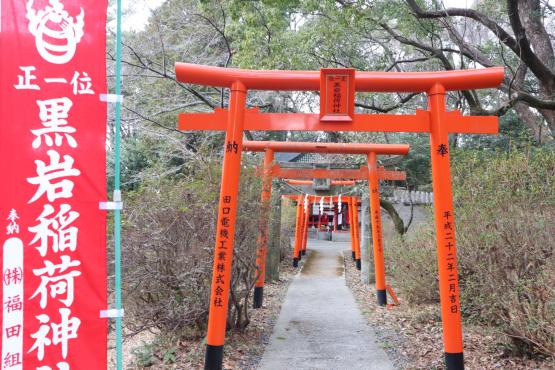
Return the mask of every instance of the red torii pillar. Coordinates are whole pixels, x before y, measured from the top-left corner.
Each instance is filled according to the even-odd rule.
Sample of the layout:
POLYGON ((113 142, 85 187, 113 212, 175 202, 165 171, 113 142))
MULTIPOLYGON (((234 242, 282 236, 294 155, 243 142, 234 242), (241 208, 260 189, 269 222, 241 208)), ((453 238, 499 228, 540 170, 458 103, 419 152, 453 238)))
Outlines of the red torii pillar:
POLYGON ((381 213, 379 187, 377 161, 375 153, 370 153, 368 157, 369 183, 369 190, 371 217, 373 248, 375 268, 375 282, 378 304, 384 306, 387 304, 387 300, 385 274, 385 266, 383 249, 381 213))
POLYGON ((353 197, 349 197, 347 202, 347 206, 349 222, 349 228, 351 240, 351 247, 352 257, 356 264, 356 242, 355 229, 353 219, 354 219, 353 212, 354 207, 353 204, 353 197))
POLYGON ((312 211, 311 209, 313 204, 310 200, 310 196, 309 198, 308 196, 306 206, 304 209, 304 220, 302 234, 301 248, 300 252, 298 256, 299 260, 301 259, 303 255, 306 255, 306 251, 308 239, 308 234, 310 218, 312 211))
POLYGON ((274 159, 274 151, 268 148, 265 153, 263 168, 263 176, 261 198, 261 216, 259 220, 257 244, 257 258, 256 262, 259 272, 254 290, 253 303, 253 308, 261 308, 263 303, 263 291, 265 280, 265 270, 267 249, 268 233, 268 221, 272 188, 272 183, 271 166, 274 159))
POLYGON ((300 259, 301 248, 302 238, 303 208, 302 201, 303 203, 302 195, 299 195, 297 201, 296 225, 295 232, 295 240, 293 254, 293 267, 298 267, 298 263, 300 259))
POLYGON ((503 81, 504 73, 501 67, 459 71, 425 72, 356 72, 351 69, 341 69, 314 71, 252 71, 176 63, 176 81, 231 89, 229 110, 217 109, 212 113, 181 114, 179 126, 181 130, 226 130, 226 138, 212 284, 205 365, 205 369, 221 370, 222 367, 234 232, 243 130, 280 131, 284 130, 327 131, 430 132, 433 188, 440 283, 440 296, 443 328, 445 361, 448 370, 464 370, 460 306, 450 171, 448 133, 498 133, 498 117, 462 116, 459 111, 447 112, 445 108, 445 91, 478 89, 496 87, 503 81), (261 113, 257 110, 245 110, 247 89, 268 90, 320 91, 322 111, 318 114, 305 114, 261 113), (415 115, 354 114, 354 96, 356 91, 391 92, 424 92, 428 94, 429 106, 428 111, 417 111, 415 115), (339 86, 337 104, 339 114, 335 114, 335 84, 339 86), (448 222, 451 229, 445 229, 448 222), (328 86, 328 79, 333 83, 328 86))

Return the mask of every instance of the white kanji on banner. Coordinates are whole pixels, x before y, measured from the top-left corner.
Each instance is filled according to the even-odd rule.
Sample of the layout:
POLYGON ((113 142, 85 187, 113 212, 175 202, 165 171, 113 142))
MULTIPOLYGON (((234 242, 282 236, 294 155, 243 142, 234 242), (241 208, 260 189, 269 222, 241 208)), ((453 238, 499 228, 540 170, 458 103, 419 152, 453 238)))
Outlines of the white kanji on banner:
POLYGON ((43 138, 46 145, 50 147, 54 145, 60 147, 63 143, 64 137, 70 147, 77 148, 77 143, 71 134, 75 133, 76 129, 68 125, 68 120, 69 111, 73 105, 73 101, 66 97, 43 100, 36 100, 39 107, 39 117, 44 128, 36 129, 31 130, 32 134, 36 136, 32 144, 33 148, 37 148, 41 146, 43 138))
POLYGON ((81 172, 79 170, 72 168, 74 160, 70 155, 63 155, 64 162, 60 162, 60 154, 52 149, 47 152, 50 159, 50 164, 48 165, 44 162, 40 160, 35 160, 37 177, 27 178, 27 182, 40 186, 32 198, 28 203, 32 203, 45 194, 50 202, 60 198, 70 198, 73 196, 72 192, 74 184, 71 180, 65 179, 55 183, 50 181, 66 177, 75 176, 79 176, 81 172))
MULTIPOLYGON (((70 367, 68 363, 66 362, 60 362, 56 364, 57 368, 57 370, 70 370, 70 367)), ((35 370, 54 370, 49 366, 40 366, 42 367, 39 367, 35 370)))
POLYGON ((20 66, 19 68, 23 71, 23 75, 18 75, 18 83, 14 87, 15 89, 20 90, 40 90, 40 86, 31 82, 32 80, 36 80, 37 78, 32 72, 36 71, 36 66, 20 66))
POLYGON ((41 324, 37 332, 30 335, 35 341, 33 345, 28 352, 29 353, 37 350, 37 358, 42 361, 44 358, 45 347, 53 345, 60 345, 61 349, 62 358, 66 358, 67 356, 69 340, 74 339, 78 337, 77 331, 82 321, 76 317, 70 317, 71 313, 71 310, 67 308, 60 308, 59 311, 61 319, 60 324, 52 323, 50 321, 50 317, 45 314, 38 315, 36 318, 41 324))
POLYGON ((69 82, 72 86, 74 95, 87 94, 94 94, 94 91, 90 88, 92 88, 92 80, 86 72, 83 72, 83 75, 76 71, 73 76, 72 80, 69 82))
POLYGON ((46 308, 48 301, 48 295, 52 298, 56 298, 67 307, 72 305, 74 298, 74 279, 82 274, 77 270, 67 270, 80 266, 81 262, 77 260, 71 261, 71 257, 63 254, 60 258, 61 264, 54 264, 48 260, 44 260, 45 268, 33 269, 33 275, 41 277, 41 283, 37 289, 29 299, 32 299, 39 295, 40 297, 40 306, 42 309, 46 308), (60 299, 56 297, 61 296, 60 299))
POLYGON ((44 204, 42 214, 36 219, 39 223, 28 228, 30 232, 35 234, 34 238, 30 241, 30 246, 40 241, 40 245, 36 247, 42 257, 45 257, 48 251, 48 246, 51 246, 52 251, 56 253, 65 251, 67 249, 70 251, 75 251, 77 246, 78 227, 70 226, 79 216, 78 212, 71 210, 70 204, 61 204, 57 214, 53 206, 49 204, 44 204))

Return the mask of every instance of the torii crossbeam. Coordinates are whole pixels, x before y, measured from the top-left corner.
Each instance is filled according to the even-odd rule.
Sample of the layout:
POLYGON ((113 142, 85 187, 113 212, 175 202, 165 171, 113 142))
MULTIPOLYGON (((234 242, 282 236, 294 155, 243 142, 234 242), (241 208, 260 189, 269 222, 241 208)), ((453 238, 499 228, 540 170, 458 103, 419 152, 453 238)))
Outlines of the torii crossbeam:
MULTIPOLYGON (((310 186, 315 184, 313 180, 301 180, 289 179, 285 179, 285 182, 290 185, 306 185, 310 186)), ((330 186, 351 186, 356 184, 356 180, 331 180, 330 182, 330 186)))
MULTIPOLYGON (((349 169, 337 169, 315 168, 289 168, 276 164, 271 167, 270 172, 271 176, 275 178, 292 179, 336 179, 359 180, 367 181, 369 177, 368 166, 360 166, 359 168, 349 169)), ((387 170, 381 165, 378 169, 378 177, 380 180, 401 181, 406 180, 406 173, 403 171, 387 170)), ((351 183, 341 183, 332 181, 332 185, 354 185, 351 183)), ((309 185, 313 182, 305 183, 302 185, 309 185)))
POLYGON ((430 132, 430 144, 434 198, 434 209, 445 360, 448 370, 464 370, 461 318, 451 184, 448 133, 470 133, 493 134, 498 132, 498 117, 462 116, 459 111, 446 112, 445 97, 446 91, 496 88, 502 81, 505 73, 501 67, 457 71, 425 72, 358 72, 351 69, 323 69, 319 71, 258 71, 211 67, 176 62, 176 79, 180 82, 227 88, 231 90, 228 110, 217 109, 214 113, 189 113, 179 115, 179 128, 184 131, 197 130, 226 130, 223 165, 215 250, 214 269, 221 268, 221 274, 213 274, 211 303, 209 316, 205 370, 221 370, 222 365, 235 224, 240 166, 244 130, 359 131, 390 132, 430 132), (246 97, 248 90, 320 91, 321 114, 304 114, 264 113, 246 108, 246 97), (428 98, 428 111, 419 110, 413 115, 354 114, 354 94, 358 92, 424 92, 428 98), (215 294, 216 287, 220 294, 215 294))

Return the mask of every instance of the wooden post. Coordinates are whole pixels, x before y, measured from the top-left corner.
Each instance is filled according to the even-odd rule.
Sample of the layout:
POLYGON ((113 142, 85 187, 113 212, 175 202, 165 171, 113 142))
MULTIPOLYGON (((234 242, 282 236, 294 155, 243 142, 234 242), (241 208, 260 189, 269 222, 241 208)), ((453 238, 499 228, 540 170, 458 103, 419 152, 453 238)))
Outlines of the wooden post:
POLYGON ((227 317, 229 292, 230 287, 237 203, 240 173, 243 136, 244 119, 247 90, 243 83, 237 82, 231 86, 231 92, 228 123, 224 148, 224 155, 222 169, 220 195, 212 278, 206 352, 205 357, 205 370, 222 370, 223 354, 227 317))
POLYGON ((349 228, 351 240, 351 246, 352 258, 355 262, 356 264, 356 251, 355 244, 356 242, 354 233, 353 220, 353 197, 349 197, 347 202, 348 212, 349 224, 349 228))
POLYGON ((370 212, 369 197, 365 196, 364 197, 361 202, 361 268, 362 281, 366 284, 370 284, 370 276, 371 270, 370 263, 370 259, 369 255, 371 243, 370 220, 369 216, 370 212))
POLYGON ((353 204, 353 209, 355 238, 355 254, 356 268, 361 271, 361 263, 360 240, 360 230, 358 221, 358 200, 355 196, 353 204))
POLYGON ((272 186, 271 166, 274 159, 274 151, 271 149, 267 149, 265 153, 263 172, 263 180, 261 196, 261 210, 260 214, 258 235, 257 242, 257 258, 256 262, 259 273, 255 286, 253 300, 253 308, 261 308, 263 301, 263 290, 265 278, 265 271, 267 247, 268 235, 268 224, 270 216, 270 205, 272 186))
POLYGON ((382 232, 379 189, 378 170, 376 155, 374 152, 370 152, 368 156, 369 182, 369 188, 371 212, 372 235, 375 270, 375 280, 377 299, 378 305, 385 306, 387 302, 384 257, 382 239, 382 232))
POLYGON ((333 231, 336 232, 338 227, 338 204, 334 203, 333 212, 333 231))
POLYGON ((452 199, 449 146, 448 139, 448 131, 443 123, 445 114, 445 89, 440 85, 436 85, 428 92, 429 106, 431 113, 431 123, 430 142, 435 224, 437 247, 437 255, 439 275, 440 298, 444 341, 445 362, 448 370, 464 370, 463 345, 458 278, 454 219, 452 199))

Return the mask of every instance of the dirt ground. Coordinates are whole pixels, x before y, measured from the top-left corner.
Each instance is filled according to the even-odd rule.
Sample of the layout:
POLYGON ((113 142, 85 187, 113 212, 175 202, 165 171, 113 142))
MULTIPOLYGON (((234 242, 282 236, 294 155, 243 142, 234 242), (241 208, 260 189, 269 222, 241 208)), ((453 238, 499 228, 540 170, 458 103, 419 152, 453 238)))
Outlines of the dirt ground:
MULTIPOLYGON (((401 370, 439 370, 444 368, 443 363, 442 332, 439 305, 423 305, 411 306, 403 303, 401 295, 399 305, 391 308, 384 308, 377 306, 374 286, 363 284, 360 279, 360 274, 352 262, 350 251, 344 251, 346 278, 348 285, 351 289, 360 308, 371 326, 375 329, 383 347, 394 362, 397 368, 401 370)), ((468 370, 551 370, 555 369, 555 359, 541 361, 508 356, 504 351, 501 341, 501 335, 490 328, 479 326, 473 326, 463 323, 465 367, 468 370)))

